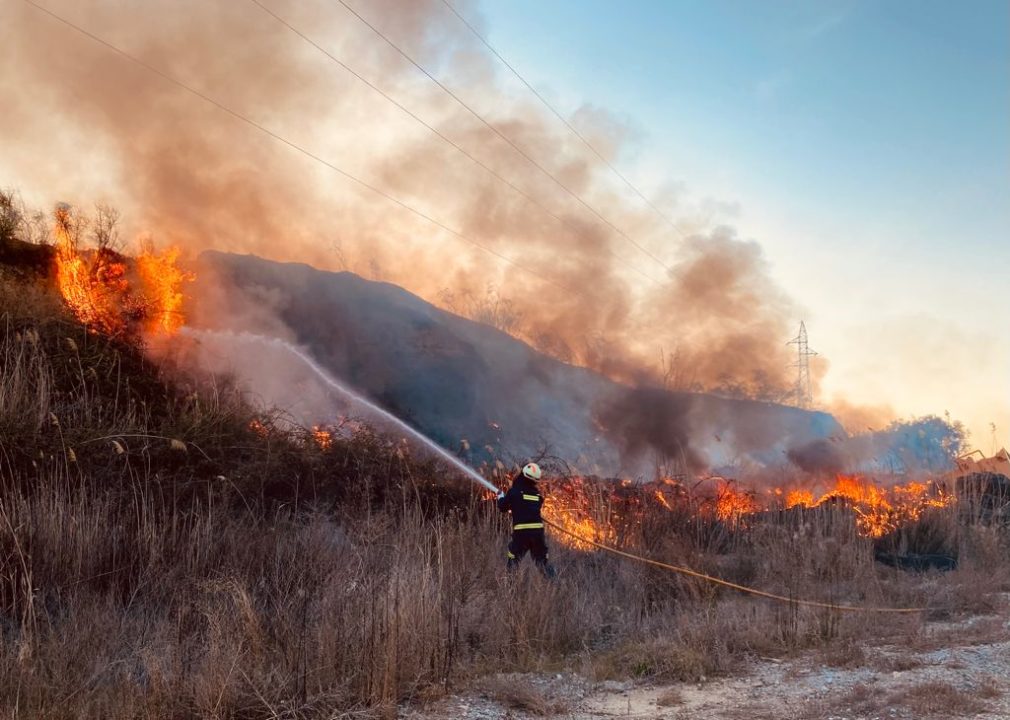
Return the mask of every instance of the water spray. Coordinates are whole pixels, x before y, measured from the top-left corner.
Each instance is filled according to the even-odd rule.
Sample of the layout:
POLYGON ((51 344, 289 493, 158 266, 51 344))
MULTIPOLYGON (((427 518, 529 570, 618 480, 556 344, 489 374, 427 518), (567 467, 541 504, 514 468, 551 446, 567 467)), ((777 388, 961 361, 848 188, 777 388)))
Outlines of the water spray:
POLYGON ((246 343, 278 347, 294 355, 329 387, 393 426, 424 446, 475 482, 495 493, 499 491, 497 487, 448 451, 388 411, 380 407, 336 379, 322 368, 316 361, 295 345, 278 338, 247 332, 238 332, 226 330, 210 330, 185 327, 180 332, 197 339, 204 337, 224 338, 235 343, 246 343))

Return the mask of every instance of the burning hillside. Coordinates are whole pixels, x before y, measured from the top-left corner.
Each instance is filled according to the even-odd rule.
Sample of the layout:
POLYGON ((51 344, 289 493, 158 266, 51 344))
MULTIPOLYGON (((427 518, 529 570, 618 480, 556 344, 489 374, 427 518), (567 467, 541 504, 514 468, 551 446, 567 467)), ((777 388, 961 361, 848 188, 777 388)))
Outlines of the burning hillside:
MULTIPOLYGON (((876 539, 917 520, 926 509, 946 507, 956 500, 944 487, 923 481, 882 486, 865 477, 839 473, 829 482, 814 482, 817 466, 843 465, 844 434, 828 415, 772 405, 645 388, 626 389, 592 373, 553 361, 497 331, 441 312, 399 289, 368 283, 347 274, 332 275, 297 266, 279 266, 258 259, 205 254, 201 274, 210 284, 194 286, 202 300, 191 307, 198 323, 241 324, 236 310, 258 305, 256 296, 273 298, 261 314, 290 329, 339 377, 343 377, 449 447, 458 440, 464 459, 474 464, 512 454, 528 454, 545 441, 578 467, 640 472, 650 449, 665 453, 650 459, 661 479, 652 482, 598 481, 582 475, 554 483, 545 506, 545 515, 577 535, 595 541, 618 543, 635 534, 644 515, 669 513, 689 522, 739 528, 754 524, 769 513, 840 509, 849 514, 860 535, 876 539), (745 455, 763 478, 752 488, 708 474, 718 454, 745 455), (776 483, 768 457, 781 452, 807 475, 805 485, 776 483), (663 468, 674 465, 686 474, 677 479, 664 477, 663 468), (683 477, 704 478, 691 485, 683 477)), ((147 242, 138 257, 130 259, 103 243, 86 250, 81 243, 87 220, 63 205, 54 214, 54 277, 62 298, 77 318, 92 331, 113 337, 127 332, 170 337, 185 325, 183 287, 197 276, 179 266, 179 249, 171 247, 159 253, 147 242)), ((277 388, 286 397, 315 397, 314 417, 302 419, 315 445, 325 453, 335 440, 327 426, 336 416, 336 406, 325 402, 328 392, 288 377, 277 388)), ((253 365, 241 369, 246 382, 257 383, 257 371, 277 375, 278 365, 289 360, 282 352, 276 359, 259 348, 253 365)), ((254 355, 226 346, 224 356, 231 362, 254 355)), ((250 426, 254 433, 264 429, 255 418, 250 426)), ((201 342, 226 337, 210 333, 201 342)))
MULTIPOLYGON (((643 475, 643 458, 659 472, 671 466, 703 478, 720 456, 744 456, 764 477, 752 490, 714 476, 690 488, 684 481, 664 479, 649 483, 598 483, 581 477, 557 483, 545 509, 548 515, 580 535, 600 541, 616 541, 630 533, 644 510, 652 508, 734 527, 751 523, 762 513, 840 507, 851 513, 861 535, 877 538, 917 519, 926 508, 948 506, 954 498, 938 486, 913 481, 884 488, 860 476, 838 474, 830 483, 785 486, 775 482, 770 457, 783 452, 803 471, 844 462, 837 441, 845 434, 829 416, 779 406, 646 388, 624 389, 598 375, 553 361, 495 330, 448 315, 398 289, 368 283, 347 274, 332 275, 297 266, 280 266, 255 259, 205 254, 201 274, 210 284, 195 287, 202 300, 191 307, 199 323, 241 324, 237 311, 257 305, 256 296, 273 298, 262 314, 293 330, 325 365, 446 446, 460 445, 463 458, 473 464, 511 454, 529 454, 544 443, 582 469, 643 475)), ((55 279, 61 295, 76 317, 92 331, 112 336, 132 332, 172 337, 184 324, 182 288, 197 277, 179 266, 179 249, 171 247, 158 254, 148 242, 133 260, 100 243, 93 249, 81 248, 83 220, 69 208, 60 207, 55 214, 55 279)), ((313 416, 301 418, 322 451, 333 441, 324 425, 334 420, 336 406, 317 401, 329 394, 293 377, 276 387, 282 397, 314 397, 313 416)), ((278 366, 291 358, 263 354, 239 373, 263 392, 256 373, 277 374, 278 366)), ((223 346, 224 356, 230 363, 254 355, 223 346)))
MULTIPOLYGON (((545 447, 584 474, 652 477, 658 465, 671 472, 696 471, 739 463, 759 468, 784 464, 787 449, 830 437, 845 438, 845 432, 830 414, 775 404, 657 388, 633 389, 598 373, 561 362, 495 328, 451 314, 394 285, 367 280, 351 273, 330 273, 301 264, 277 263, 257 257, 208 252, 199 255, 191 312, 192 326, 283 337, 302 347, 333 374, 446 447, 457 449, 469 464, 532 455, 545 447)), ((321 406, 311 378, 296 360, 260 349, 254 355, 234 337, 206 337, 201 360, 209 367, 246 377, 266 402, 290 410, 304 426, 331 422, 334 409, 321 406)))

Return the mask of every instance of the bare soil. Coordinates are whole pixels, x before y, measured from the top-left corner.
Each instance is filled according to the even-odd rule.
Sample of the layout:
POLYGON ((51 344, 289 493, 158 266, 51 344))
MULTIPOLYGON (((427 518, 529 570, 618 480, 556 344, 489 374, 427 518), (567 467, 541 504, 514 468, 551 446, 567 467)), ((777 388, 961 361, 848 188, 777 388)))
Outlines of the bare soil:
POLYGON ((549 718, 571 720, 601 720, 613 718, 748 720, 791 718, 798 720, 892 720, 966 717, 993 719, 1010 717, 1010 617, 1005 613, 943 623, 928 623, 921 632, 899 646, 867 643, 804 653, 785 658, 752 657, 740 672, 731 677, 706 679, 699 683, 657 684, 646 681, 594 682, 574 673, 502 675, 481 681, 473 690, 445 697, 423 708, 401 707, 400 716, 409 720, 472 720, 549 718))

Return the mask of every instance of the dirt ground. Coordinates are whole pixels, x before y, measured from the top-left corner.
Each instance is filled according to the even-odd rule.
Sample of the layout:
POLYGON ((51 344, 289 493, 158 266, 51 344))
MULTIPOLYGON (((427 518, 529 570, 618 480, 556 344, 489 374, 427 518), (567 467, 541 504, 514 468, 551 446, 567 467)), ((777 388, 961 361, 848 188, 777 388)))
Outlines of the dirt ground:
POLYGON ((877 720, 967 717, 993 719, 1010 717, 1010 617, 986 615, 955 623, 930 623, 906 645, 864 645, 779 659, 754 657, 740 674, 693 684, 659 684, 647 682, 594 682, 570 673, 550 675, 506 675, 485 679, 478 690, 445 698, 425 708, 402 708, 400 716, 409 720, 472 720, 550 718, 561 720, 601 720, 613 718, 763 720, 787 718, 799 720, 877 720))

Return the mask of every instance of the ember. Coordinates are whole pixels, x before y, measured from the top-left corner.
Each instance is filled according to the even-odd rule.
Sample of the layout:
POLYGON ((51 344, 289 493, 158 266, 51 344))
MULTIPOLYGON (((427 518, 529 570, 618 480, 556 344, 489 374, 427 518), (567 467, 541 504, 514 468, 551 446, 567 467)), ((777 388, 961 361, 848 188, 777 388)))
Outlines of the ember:
POLYGON ((317 425, 312 427, 312 436, 317 446, 324 451, 328 450, 333 445, 333 437, 331 432, 317 425))
POLYGON ((264 438, 268 436, 269 432, 265 425, 258 418, 254 418, 249 422, 248 426, 251 431, 257 435, 264 438))

